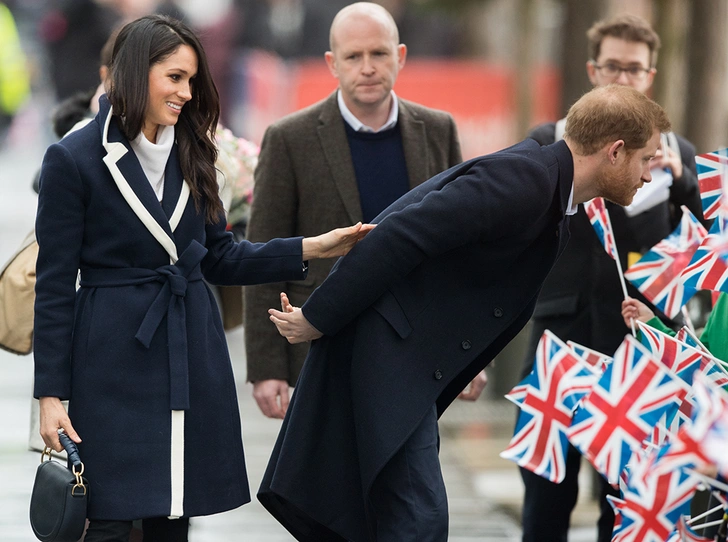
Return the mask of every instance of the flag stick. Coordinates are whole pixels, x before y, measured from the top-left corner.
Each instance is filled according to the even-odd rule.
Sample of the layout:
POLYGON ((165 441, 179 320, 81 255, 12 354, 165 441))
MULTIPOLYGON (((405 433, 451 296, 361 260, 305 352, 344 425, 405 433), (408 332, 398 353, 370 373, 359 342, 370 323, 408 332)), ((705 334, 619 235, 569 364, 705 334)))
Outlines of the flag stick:
POLYGON ((722 517, 720 520, 717 520, 703 524, 699 525, 691 525, 691 528, 694 530, 702 529, 713 526, 720 525, 723 521, 722 517))
POLYGON ((690 468, 684 468, 684 472, 694 475, 703 482, 708 485, 715 488, 728 493, 728 485, 717 480, 702 474, 690 468))
POLYGON ((695 329, 689 314, 689 312, 686 305, 681 306, 681 311, 683 315, 685 322, 685 324, 692 333, 695 334, 695 329))
POLYGON ((723 509, 723 504, 720 504, 715 507, 714 508, 707 511, 686 521, 687 524, 691 525, 696 521, 704 518, 715 512, 723 509))
MULTIPOLYGON (((629 297, 627 291, 626 284, 623 272, 620 261, 618 250, 616 244, 616 240, 615 238, 614 243, 615 263, 616 265, 621 286, 625 300, 629 297)), ((632 333, 636 338, 637 334, 634 319, 630 319, 632 333)), ((606 214, 609 221, 609 227, 611 231, 611 220, 609 217, 608 211, 605 209, 606 214)))

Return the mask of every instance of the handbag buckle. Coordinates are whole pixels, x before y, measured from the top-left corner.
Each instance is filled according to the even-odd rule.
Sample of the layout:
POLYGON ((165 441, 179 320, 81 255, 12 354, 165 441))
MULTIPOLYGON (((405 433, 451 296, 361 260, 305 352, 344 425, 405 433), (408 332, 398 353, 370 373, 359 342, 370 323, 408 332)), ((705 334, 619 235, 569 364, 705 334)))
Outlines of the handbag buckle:
POLYGON ((72 466, 72 471, 76 479, 76 484, 72 487, 71 494, 72 496, 76 496, 75 490, 80 487, 83 491, 83 493, 79 493, 79 496, 86 495, 87 491, 87 487, 83 482, 82 475, 84 471, 84 465, 81 461, 80 466, 80 470, 77 471, 77 466, 75 465, 72 466))
POLYGON ((43 463, 44 461, 44 457, 48 456, 46 457, 49 461, 51 458, 51 454, 52 450, 49 446, 45 446, 41 454, 40 462, 43 463))

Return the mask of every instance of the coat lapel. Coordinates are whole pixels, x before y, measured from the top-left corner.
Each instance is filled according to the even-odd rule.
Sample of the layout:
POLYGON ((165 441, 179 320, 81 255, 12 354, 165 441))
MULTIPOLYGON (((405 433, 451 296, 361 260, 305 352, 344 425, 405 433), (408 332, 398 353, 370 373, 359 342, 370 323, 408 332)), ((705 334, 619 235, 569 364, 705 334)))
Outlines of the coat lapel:
POLYGON ((398 121, 400 128, 406 164, 408 173, 410 190, 428 179, 437 172, 428 172, 428 166, 429 162, 428 149, 426 142, 426 130, 425 123, 415 117, 405 101, 400 99, 399 102, 399 116, 398 121))
POLYGON ((188 183, 184 181, 179 160, 179 152, 178 145, 175 143, 172 148, 165 170, 165 182, 162 203, 162 208, 168 220, 172 231, 175 231, 188 200, 190 192, 188 183))
POLYGON ((338 108, 336 93, 333 93, 326 101, 319 117, 318 136, 332 177, 352 223, 362 221, 362 212, 358 187, 343 119, 338 108))
MULTIPOLYGON (((139 219, 169 254, 172 264, 178 260, 177 251, 172 232, 173 228, 145 175, 137 158, 130 148, 129 143, 114 120, 111 106, 105 96, 100 101, 99 123, 102 131, 102 142, 107 153, 103 160, 122 195, 139 219)), ((182 211, 189 195, 189 189, 183 189, 181 185, 187 185, 181 179, 181 174, 172 180, 172 184, 180 184, 179 188, 171 190, 179 195, 172 216, 177 215, 176 220, 178 224, 181 213, 178 209, 182 203, 182 211)), ((167 181, 165 176, 165 186, 167 181)))

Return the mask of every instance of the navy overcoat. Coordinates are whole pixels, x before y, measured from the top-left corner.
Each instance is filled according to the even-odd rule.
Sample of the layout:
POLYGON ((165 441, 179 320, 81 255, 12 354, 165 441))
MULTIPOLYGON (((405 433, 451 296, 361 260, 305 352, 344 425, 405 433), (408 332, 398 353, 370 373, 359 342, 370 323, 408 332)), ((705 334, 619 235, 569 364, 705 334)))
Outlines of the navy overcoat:
POLYGON ((348 540, 357 542, 372 540, 367 517, 367 502, 371 486, 378 473, 414 430, 434 403, 440 415, 455 397, 527 323, 543 281, 568 240, 568 221, 565 216, 573 183, 573 158, 564 141, 544 148, 531 139, 497 153, 471 160, 441 173, 403 196, 378 217, 379 225, 342 260, 302 308, 305 317, 325 335, 312 345, 257 497, 299 541, 348 540))
POLYGON ((90 486, 89 519, 130 520, 147 517, 207 515, 240 506, 250 500, 243 455, 236 389, 218 308, 203 278, 214 284, 247 284, 304 278, 301 238, 272 241, 266 244, 234 243, 223 218, 218 224, 208 225, 196 207, 181 173, 175 144, 167 164, 161 205, 104 96, 97 119, 48 148, 42 165, 36 231, 39 246, 35 315, 35 397, 52 396, 70 400, 70 419, 83 441, 79 447, 90 486), (80 269, 80 289, 75 290, 80 269))

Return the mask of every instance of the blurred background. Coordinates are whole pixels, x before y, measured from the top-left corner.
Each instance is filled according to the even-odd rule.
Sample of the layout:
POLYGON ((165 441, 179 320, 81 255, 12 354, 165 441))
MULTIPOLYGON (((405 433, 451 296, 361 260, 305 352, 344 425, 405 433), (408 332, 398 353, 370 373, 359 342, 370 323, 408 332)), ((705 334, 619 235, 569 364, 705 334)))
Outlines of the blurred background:
MULTIPOLYGON (((457 120, 466 158, 496 150, 521 139, 532 125, 562 117, 569 105, 589 87, 584 67, 587 57, 585 31, 595 20, 627 11, 649 19, 663 40, 653 97, 666 108, 677 131, 695 144, 699 153, 713 150, 725 142, 728 129, 725 86, 728 69, 728 36, 724 31, 728 16, 728 2, 717 0, 381 0, 398 22, 402 42, 408 45, 409 59, 395 89, 403 97, 451 112, 457 120)), ((9 23, 0 22, 0 128, 5 145, 21 146, 48 142, 51 134, 48 119, 55 104, 76 92, 92 90, 98 83, 99 51, 112 30, 125 21, 155 11, 182 17, 202 35, 223 100, 222 122, 236 134, 258 143, 267 125, 279 117, 323 98, 336 86, 322 59, 328 47, 328 28, 335 13, 350 1, 334 0, 4 0, 18 32, 20 47, 13 45, 9 23)))
MULTIPOLYGON (((676 132, 688 138, 702 154, 728 145, 728 95, 725 91, 728 74, 728 0, 379 0, 397 20, 401 39, 408 47, 408 60, 394 88, 401 97, 450 112, 457 122, 465 159, 491 152, 523 139, 532 126, 563 117, 570 104, 591 87, 586 75, 587 49, 586 30, 597 20, 622 13, 637 14, 650 21, 662 39, 652 97, 667 109, 676 132)), ((0 0, 0 263, 6 261, 33 226, 36 200, 31 186, 46 147, 57 139, 50 120, 60 102, 78 93, 91 93, 99 85, 100 50, 113 30, 127 21, 155 11, 180 17, 198 31, 205 46, 222 100, 222 123, 237 136, 259 144, 266 127, 280 117, 324 98, 337 86, 322 57, 328 46, 328 29, 336 12, 351 1, 329 0, 0 0)), ((489 366, 490 381, 480 405, 454 405, 443 419, 441 434, 464 445, 452 448, 454 466, 467 465, 464 487, 487 486, 489 501, 506 502, 517 516, 520 509, 520 485, 514 465, 495 462, 511 433, 516 409, 501 398, 518 380, 528 327, 489 366), (494 496, 495 488, 511 489, 494 496)), ((30 540, 25 518, 31 477, 36 460, 25 453, 32 378, 32 359, 0 352, 0 397, 4 428, 0 449, 6 467, 3 475, 18 482, 2 502, 3 540, 30 540), (12 524, 18 537, 6 534, 12 524)), ((250 389, 245 380, 241 329, 228 336, 242 404, 249 467, 262 471, 278 426, 261 416, 250 400, 250 389)), ((243 520, 217 519, 231 531, 242 525, 262 525, 261 530, 281 529, 261 510, 243 506, 243 520)), ((454 524, 476 533, 472 516, 460 515, 454 498, 454 524)), ((595 514, 593 505, 584 520, 586 541, 592 536, 595 514)), ((200 521, 196 540, 220 540, 217 530, 203 538, 200 521)), ((492 540, 514 540, 518 531, 513 530, 492 540)), ((476 536, 481 537, 492 526, 480 526, 476 536)), ((456 486, 446 472, 453 495, 456 486)), ((260 540, 275 540, 267 533, 260 540)), ((462 503, 472 503, 471 493, 462 503)))

